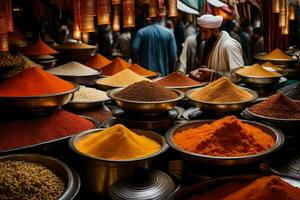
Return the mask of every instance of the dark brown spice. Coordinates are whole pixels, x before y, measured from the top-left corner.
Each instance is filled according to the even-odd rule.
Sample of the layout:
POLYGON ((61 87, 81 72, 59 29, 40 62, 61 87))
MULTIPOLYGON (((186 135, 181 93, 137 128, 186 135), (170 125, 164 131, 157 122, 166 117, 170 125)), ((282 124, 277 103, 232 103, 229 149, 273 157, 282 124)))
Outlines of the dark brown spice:
POLYGON ((164 86, 196 86, 200 84, 201 83, 190 78, 181 72, 174 72, 170 74, 167 76, 155 82, 158 84, 164 86))
POLYGON ((300 101, 295 101, 291 100, 283 94, 279 93, 274 95, 270 97, 266 100, 259 103, 255 105, 250 107, 249 110, 254 113, 262 116, 281 119, 300 119, 300 101))
POLYGON ((159 85, 148 81, 140 81, 142 82, 135 83, 127 87, 116 94, 115 96, 119 98, 128 100, 137 101, 148 101, 152 102, 157 101, 163 101, 173 99, 177 97, 178 95, 174 92, 159 85))

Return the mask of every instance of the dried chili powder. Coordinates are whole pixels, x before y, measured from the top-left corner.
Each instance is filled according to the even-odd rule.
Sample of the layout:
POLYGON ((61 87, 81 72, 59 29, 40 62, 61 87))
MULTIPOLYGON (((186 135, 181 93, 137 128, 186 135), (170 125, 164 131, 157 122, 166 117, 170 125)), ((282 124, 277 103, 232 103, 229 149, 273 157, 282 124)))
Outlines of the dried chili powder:
POLYGON ((22 119, 14 120, 10 121, 0 122, 0 151, 9 150, 11 149, 24 147, 30 145, 38 144, 44 142, 53 140, 72 135, 88 129, 94 128, 95 125, 90 121, 80 116, 63 110, 60 110, 56 112, 49 115, 31 119, 22 119))
POLYGON ((300 101, 294 101, 290 99, 281 93, 280 93, 273 95, 264 101, 261 102, 250 107, 249 110, 254 113, 262 116, 280 119, 300 119, 300 101))

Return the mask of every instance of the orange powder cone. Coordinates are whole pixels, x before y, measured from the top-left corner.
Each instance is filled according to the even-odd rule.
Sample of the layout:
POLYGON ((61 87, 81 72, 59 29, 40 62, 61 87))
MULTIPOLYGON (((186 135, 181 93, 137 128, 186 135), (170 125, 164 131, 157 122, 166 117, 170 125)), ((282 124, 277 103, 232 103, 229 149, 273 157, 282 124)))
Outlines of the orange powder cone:
POLYGON ((102 71, 102 75, 111 76, 121 71, 130 67, 131 65, 124 60, 118 57, 116 58, 112 61, 112 62, 101 69, 102 71))
POLYGON ((86 62, 85 65, 95 69, 97 70, 102 68, 106 66, 111 63, 111 61, 105 57, 100 54, 97 53, 86 62))
POLYGON ((146 69, 137 64, 133 64, 128 68, 131 70, 140 75, 145 76, 155 76, 157 73, 146 69))
POLYGON ((36 56, 52 54, 56 54, 59 53, 50 47, 39 38, 37 42, 32 45, 31 45, 27 47, 23 50, 23 54, 26 56, 36 56))

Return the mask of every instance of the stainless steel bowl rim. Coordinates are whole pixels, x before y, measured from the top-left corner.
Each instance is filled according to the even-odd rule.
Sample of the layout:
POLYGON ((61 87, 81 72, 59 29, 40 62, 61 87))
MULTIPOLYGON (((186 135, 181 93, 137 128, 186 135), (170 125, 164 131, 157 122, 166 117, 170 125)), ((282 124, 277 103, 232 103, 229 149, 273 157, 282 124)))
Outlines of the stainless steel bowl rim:
POLYGON ((102 131, 106 128, 100 128, 96 129, 92 129, 85 131, 82 132, 76 135, 74 135, 70 138, 69 143, 68 143, 71 150, 81 156, 104 162, 122 163, 126 163, 130 162, 148 160, 146 159, 152 158, 164 152, 168 149, 169 146, 166 141, 164 137, 157 133, 152 132, 158 136, 162 138, 163 143, 160 150, 150 155, 143 157, 131 159, 121 160, 117 160, 107 159, 91 155, 84 153, 78 150, 75 146, 75 140, 80 137, 86 135, 95 133, 101 131, 102 131))
POLYGON ((210 102, 197 100, 192 98, 191 95, 194 92, 198 90, 200 90, 203 88, 199 88, 188 90, 185 94, 188 99, 192 101, 205 104, 216 105, 231 105, 247 103, 251 102, 257 99, 258 97, 258 95, 256 91, 243 87, 238 87, 241 88, 252 94, 252 98, 249 99, 244 101, 236 102, 210 102))
POLYGON ((184 98, 184 93, 176 89, 171 89, 172 91, 177 93, 179 95, 176 98, 168 100, 160 101, 138 101, 128 100, 120 98, 114 96, 114 92, 115 93, 120 91, 125 88, 118 88, 114 89, 107 91, 107 96, 114 100, 122 101, 125 102, 130 103, 147 104, 159 104, 164 103, 175 102, 180 100, 184 98))
POLYGON ((59 96, 68 94, 73 93, 79 90, 79 85, 77 83, 71 82, 70 83, 74 85, 74 88, 68 91, 64 92, 49 94, 44 95, 40 95, 24 96, 0 96, 0 99, 20 99, 23 98, 21 99, 39 98, 43 98, 59 96))
POLYGON ((219 159, 224 160, 239 160, 243 159, 260 157, 261 156, 276 150, 282 146, 284 142, 284 136, 282 132, 280 130, 269 125, 254 121, 246 120, 240 120, 247 123, 252 123, 260 125, 272 130, 276 137, 276 140, 272 147, 266 150, 253 155, 244 156, 230 157, 213 156, 202 154, 195 153, 185 150, 174 143, 173 140, 174 131, 179 128, 188 124, 192 124, 201 122, 205 122, 210 123, 216 121, 214 120, 196 120, 194 121, 193 121, 177 125, 173 127, 168 130, 165 136, 166 140, 170 147, 182 153, 184 153, 188 155, 193 156, 201 157, 207 159, 215 160, 219 159))
POLYGON ((91 104, 104 102, 110 100, 110 98, 108 97, 106 98, 101 99, 103 100, 88 101, 80 101, 76 100, 76 101, 73 100, 68 103, 69 104, 91 104))
POLYGON ((242 67, 238 67, 240 68, 236 68, 236 69, 232 71, 239 76, 247 78, 251 78, 262 79, 266 79, 279 78, 287 75, 287 72, 279 73, 278 71, 277 73, 281 74, 277 76, 264 77, 262 76, 249 76, 240 74, 237 72, 238 70, 244 68, 242 67))
MULTIPOLYGON (((9 158, 20 157, 25 157, 30 156, 40 158, 44 158, 48 160, 51 160, 57 163, 62 166, 68 175, 68 182, 65 187, 64 193, 59 197, 59 200, 63 199, 67 197, 67 193, 71 188, 72 174, 73 174, 71 169, 63 162, 55 158, 48 156, 47 156, 40 154, 29 153, 25 153, 23 154, 13 154, 2 156, 0 158, 0 162, 2 159, 6 159, 9 160, 9 158)), ((80 178, 79 180, 79 187, 80 185, 80 178)), ((39 162, 39 160, 34 161, 37 162, 39 162)), ((23 160, 26 161, 26 159, 23 160)))
POLYGON ((259 118, 263 120, 275 121, 282 122, 300 122, 300 119, 288 119, 276 118, 268 117, 256 114, 249 110, 249 107, 247 108, 242 112, 246 112, 245 111, 257 118, 259 118))

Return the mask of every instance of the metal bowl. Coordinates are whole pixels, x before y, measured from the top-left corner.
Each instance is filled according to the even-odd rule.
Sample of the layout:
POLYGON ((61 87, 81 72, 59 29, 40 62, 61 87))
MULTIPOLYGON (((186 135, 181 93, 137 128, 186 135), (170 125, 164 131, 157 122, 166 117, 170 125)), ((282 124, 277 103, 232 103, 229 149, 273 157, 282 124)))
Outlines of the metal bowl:
POLYGON ((206 112, 211 112, 217 114, 224 114, 228 113, 239 112, 243 110, 248 104, 258 98, 258 93, 250 89, 242 87, 239 87, 246 91, 252 94, 252 98, 248 100, 239 102, 209 102, 197 100, 193 99, 191 96, 192 93, 198 90, 201 90, 201 88, 195 89, 190 90, 186 92, 186 97, 194 103, 196 107, 198 107, 201 111, 206 112))
MULTIPOLYGON (((34 144, 22 147, 12 149, 1 151, 0 150, 0 155, 5 155, 13 153, 42 153, 47 155, 56 156, 54 157, 61 155, 61 153, 69 149, 67 147, 68 141, 72 135, 68 135, 70 136, 67 136, 52 140, 36 144, 34 144)), ((95 119, 91 117, 82 115, 80 116, 90 121, 95 125, 94 128, 98 128, 100 127, 100 123, 95 119)))
POLYGON ((96 84, 99 89, 103 91, 107 91, 112 90, 118 88, 124 88, 128 86, 114 86, 101 84, 96 81, 96 84))
POLYGON ((81 185, 80 178, 76 171, 75 171, 67 166, 66 164, 61 161, 54 158, 38 154, 13 154, 9 155, 0 157, 0 162, 3 161, 9 160, 34 162, 39 163, 43 165, 54 172, 60 177, 61 177, 65 184, 65 191, 59 199, 60 200, 67 200, 74 199, 77 195, 81 185))
POLYGON ((154 132, 135 129, 131 129, 139 135, 143 135, 156 141, 161 145, 161 149, 157 152, 151 155, 141 158, 132 159, 124 160, 114 160, 106 159, 94 156, 88 155, 79 151, 75 146, 77 142, 88 135, 96 133, 104 129, 92 129, 94 130, 85 131, 77 135, 71 137, 69 141, 69 146, 72 151, 82 160, 82 171, 83 175, 87 180, 89 190, 94 193, 98 194, 103 195, 107 194, 109 186, 111 186, 114 182, 123 177, 131 175, 137 167, 149 168, 155 157, 160 155, 168 149, 168 146, 166 142, 164 137, 154 132))
POLYGON ((110 98, 106 97, 108 98, 101 99, 103 100, 91 101, 72 101, 68 103, 65 107, 70 110, 88 110, 90 109, 102 107, 104 104, 104 102, 110 100, 110 98))
POLYGON ((273 86, 279 82, 281 77, 286 76, 287 74, 286 72, 281 74, 277 76, 271 77, 266 77, 248 76, 239 74, 237 71, 243 67, 239 67, 233 71, 237 76, 241 77, 241 81, 247 84, 252 85, 256 87, 258 87, 273 86))
POLYGON ((169 129, 165 136, 168 143, 172 148, 181 153, 184 159, 189 162, 199 164, 204 163, 212 165, 232 166, 237 165, 243 165, 252 163, 262 159, 268 156, 273 153, 280 148, 281 148, 284 142, 284 136, 282 132, 278 129, 268 125, 253 121, 243 120, 242 121, 258 128, 262 130, 266 133, 271 136, 275 139, 275 144, 271 148, 267 150, 254 155, 245 156, 231 157, 226 157, 214 156, 199 154, 187 151, 179 147, 175 144, 173 140, 173 136, 182 131, 187 129, 192 128, 198 127, 202 125, 214 122, 216 120, 199 120, 197 121, 189 122, 174 126, 173 128, 169 129))
POLYGON ((78 84, 88 86, 93 85, 95 84, 97 79, 98 79, 98 75, 102 72, 98 72, 93 74, 87 75, 76 75, 78 76, 72 75, 63 75, 51 73, 53 74, 65 80, 66 80, 77 83, 78 84))
POLYGON ((72 90, 65 92, 60 93, 43 95, 31 96, 6 97, 0 97, 0 107, 1 111, 10 112, 26 112, 38 114, 42 114, 50 112, 55 110, 71 101, 75 91, 79 90, 79 86, 77 84, 73 83, 74 87, 72 90))
POLYGON ((136 112, 153 113, 165 112, 173 109, 176 105, 177 101, 178 101, 184 98, 184 93, 178 90, 172 89, 178 96, 176 98, 168 100, 162 101, 149 102, 137 101, 127 100, 116 97, 115 94, 121 91, 124 88, 119 88, 108 91, 107 94, 110 98, 114 100, 119 107, 126 111, 136 112))
POLYGON ((254 56, 255 59, 261 61, 271 61, 272 63, 283 64, 294 62, 297 62, 298 60, 297 58, 287 59, 267 59, 263 58, 263 56, 269 54, 265 52, 262 53, 260 53, 254 56))
POLYGON ((273 124, 275 124, 282 128, 287 129, 285 128, 292 129, 298 127, 300 127, 300 119, 281 119, 268 117, 256 114, 252 112, 251 112, 249 108, 247 108, 241 113, 252 119, 261 121, 273 124))

